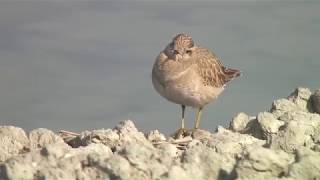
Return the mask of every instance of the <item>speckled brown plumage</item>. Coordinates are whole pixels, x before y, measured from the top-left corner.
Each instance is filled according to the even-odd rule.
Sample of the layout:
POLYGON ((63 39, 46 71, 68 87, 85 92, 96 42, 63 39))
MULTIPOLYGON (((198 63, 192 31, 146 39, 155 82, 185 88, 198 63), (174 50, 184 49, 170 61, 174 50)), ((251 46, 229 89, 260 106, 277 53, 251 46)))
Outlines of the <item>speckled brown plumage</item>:
POLYGON ((197 47, 193 56, 192 57, 195 64, 196 62, 199 75, 202 77, 204 86, 222 87, 228 82, 234 78, 239 76, 240 75, 240 71, 235 69, 229 69, 223 66, 220 61, 216 56, 216 55, 207 49, 199 47, 197 47))
MULTIPOLYGON (((202 109, 205 105, 212 101, 223 91, 226 84, 233 79, 241 74, 239 70, 224 67, 216 55, 209 50, 195 44, 191 37, 185 34, 178 34, 173 39, 158 56, 154 64, 152 72, 152 80, 154 87, 158 93, 169 101, 182 105, 183 112, 182 115, 184 117, 184 106, 190 106, 199 108, 195 128, 198 128, 202 109)), ((182 118, 183 125, 181 125, 184 129, 184 118, 182 118)))

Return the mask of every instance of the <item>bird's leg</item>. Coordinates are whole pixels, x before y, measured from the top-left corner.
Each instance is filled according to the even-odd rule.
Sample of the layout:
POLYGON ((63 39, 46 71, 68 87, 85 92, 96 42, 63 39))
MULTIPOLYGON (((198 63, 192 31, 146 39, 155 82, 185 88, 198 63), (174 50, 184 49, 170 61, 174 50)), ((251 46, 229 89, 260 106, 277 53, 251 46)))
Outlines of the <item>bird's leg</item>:
POLYGON ((185 107, 186 109, 185 105, 181 105, 182 110, 182 114, 180 115, 182 115, 181 120, 181 128, 176 131, 174 135, 175 138, 180 138, 184 136, 186 134, 187 130, 185 128, 185 121, 184 117, 185 113, 185 107))
POLYGON ((185 105, 181 105, 182 111, 181 125, 181 129, 184 129, 185 127, 185 118, 184 120, 185 112, 185 105))
POLYGON ((201 106, 198 110, 196 117, 195 125, 194 126, 194 130, 198 129, 199 128, 201 119, 202 111, 203 108, 201 106))

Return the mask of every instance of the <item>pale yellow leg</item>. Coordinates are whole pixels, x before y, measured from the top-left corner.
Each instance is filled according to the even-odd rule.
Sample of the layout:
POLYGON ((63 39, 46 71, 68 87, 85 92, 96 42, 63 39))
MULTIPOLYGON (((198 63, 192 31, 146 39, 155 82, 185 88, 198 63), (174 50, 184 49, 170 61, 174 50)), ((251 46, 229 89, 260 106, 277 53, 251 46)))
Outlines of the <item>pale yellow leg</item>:
POLYGON ((202 111, 203 108, 201 106, 198 110, 196 117, 195 126, 194 124, 194 129, 198 129, 199 128, 201 119, 202 111))
POLYGON ((184 129, 185 127, 185 121, 184 117, 185 113, 185 106, 183 105, 181 105, 182 111, 181 125, 181 129, 184 129))
POLYGON ((184 117, 185 113, 185 108, 187 108, 183 105, 181 105, 182 110, 181 123, 181 128, 177 130, 174 134, 174 137, 178 139, 184 137, 184 136, 187 131, 185 128, 185 121, 184 117))

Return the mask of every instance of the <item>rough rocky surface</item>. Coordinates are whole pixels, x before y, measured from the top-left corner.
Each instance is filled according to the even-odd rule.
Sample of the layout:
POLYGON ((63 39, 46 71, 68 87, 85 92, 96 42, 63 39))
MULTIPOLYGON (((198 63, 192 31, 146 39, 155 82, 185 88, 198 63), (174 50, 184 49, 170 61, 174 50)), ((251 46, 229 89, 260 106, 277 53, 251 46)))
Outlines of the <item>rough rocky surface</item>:
POLYGON ((0 126, 0 179, 78 179, 85 180, 89 179, 122 180, 144 180, 155 179, 159 180, 194 179, 204 180, 213 179, 320 179, 320 139, 319 90, 312 94, 308 88, 297 88, 289 97, 273 101, 270 111, 257 113, 257 116, 250 116, 244 113, 239 113, 230 123, 230 128, 218 127, 214 133, 204 130, 194 130, 192 135, 178 139, 167 137, 157 130, 144 134, 137 129, 131 120, 122 121, 114 129, 101 129, 90 131, 85 131, 78 134, 69 132, 55 133, 46 129, 36 129, 28 133, 20 128, 9 126, 0 126))
POLYGON ((312 95, 311 100, 312 106, 315 112, 320 113, 320 89, 318 90, 312 95))
POLYGON ((22 152, 28 149, 29 149, 29 140, 26 134, 23 129, 17 127, 9 126, 0 126, 0 162, 2 162, 11 157, 17 155, 22 152))

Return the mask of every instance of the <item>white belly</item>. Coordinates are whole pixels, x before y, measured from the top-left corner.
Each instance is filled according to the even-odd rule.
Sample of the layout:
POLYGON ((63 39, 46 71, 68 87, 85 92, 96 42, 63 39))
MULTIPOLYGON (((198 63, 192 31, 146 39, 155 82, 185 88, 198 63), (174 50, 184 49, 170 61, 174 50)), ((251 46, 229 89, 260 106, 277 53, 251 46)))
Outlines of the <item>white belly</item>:
POLYGON ((154 87, 160 95, 164 97, 168 100, 175 103, 194 107, 202 107, 204 106, 215 99, 222 92, 224 88, 217 88, 209 86, 203 86, 203 85, 200 79, 196 76, 186 83, 187 82, 179 82, 179 80, 168 81, 161 84, 158 80, 158 79, 153 76, 152 80, 154 87))

